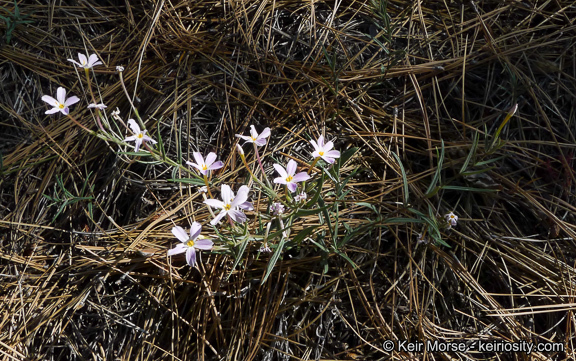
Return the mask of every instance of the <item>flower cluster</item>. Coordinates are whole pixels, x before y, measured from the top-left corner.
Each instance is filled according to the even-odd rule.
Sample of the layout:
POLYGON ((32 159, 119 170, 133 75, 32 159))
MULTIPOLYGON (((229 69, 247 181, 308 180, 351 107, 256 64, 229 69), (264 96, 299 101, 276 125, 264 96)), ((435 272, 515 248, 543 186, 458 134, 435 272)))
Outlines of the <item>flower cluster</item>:
MULTIPOLYGON (((253 210, 253 205, 248 201, 250 189, 247 185, 240 186, 236 195, 229 185, 225 184, 221 185, 220 199, 207 198, 205 194, 211 195, 208 179, 210 172, 224 167, 223 161, 217 161, 217 155, 211 151, 205 158, 200 152, 193 152, 194 162, 185 162, 195 169, 204 179, 206 185, 200 188, 199 192, 206 198, 203 203, 210 207, 220 211, 210 222, 211 226, 216 226, 225 218, 232 228, 237 224, 245 223, 247 219, 245 211, 253 210)), ((192 227, 189 238, 181 227, 173 227, 173 234, 183 243, 169 251, 169 255, 186 252, 186 259, 189 265, 195 265, 195 249, 209 250, 213 243, 209 242, 200 243, 195 241, 201 231, 201 225, 195 222, 192 227)), ((277 163, 272 165, 280 176, 274 179, 274 183, 284 185, 291 193, 295 193, 299 183, 309 180, 311 176, 305 172, 297 172, 297 162, 290 158, 285 168, 277 163)), ((317 141, 310 141, 314 148, 312 153, 314 164, 321 158, 330 164, 334 163, 335 159, 340 157, 340 153, 333 149, 333 142, 324 143, 324 139, 321 135, 317 141)), ((258 151, 258 147, 266 146, 267 139, 271 133, 269 128, 264 129, 259 135, 253 124, 250 128, 250 136, 236 135, 236 137, 246 140, 245 145, 252 142, 261 168, 265 175, 258 151)), ((281 202, 275 201, 270 204, 270 213, 278 219, 284 229, 282 219, 287 207, 281 202)), ((303 190, 294 197, 295 205, 300 204, 307 199, 307 193, 303 190)), ((245 158, 245 153, 241 146, 237 145, 238 152, 246 167, 250 170, 245 158)), ((259 252, 271 252, 265 241, 259 252)), ((287 234, 282 231, 283 237, 287 234)))
MULTIPOLYGON (((96 76, 90 69, 103 64, 96 54, 86 55, 79 53, 77 59, 66 59, 77 67, 84 69, 91 99, 86 106, 91 112, 101 132, 93 132, 74 118, 69 107, 81 101, 77 96, 67 97, 66 89, 58 86, 55 98, 49 95, 43 95, 41 99, 52 107, 44 113, 49 114, 61 113, 92 134, 107 141, 111 141, 126 147, 129 142, 133 142, 135 153, 144 148, 154 158, 197 175, 206 184, 198 190, 213 217, 209 223, 216 228, 224 219, 223 226, 237 236, 246 237, 248 233, 246 224, 247 218, 245 211, 251 211, 255 208, 249 200, 250 189, 248 185, 240 185, 236 194, 229 184, 220 184, 220 199, 213 197, 211 181, 214 172, 224 167, 224 162, 217 159, 216 153, 210 152, 205 156, 199 152, 193 152, 193 161, 185 161, 189 168, 168 159, 160 150, 153 147, 158 142, 148 135, 148 131, 144 127, 145 122, 141 119, 135 106, 130 102, 135 119, 129 119, 125 124, 118 109, 111 112, 108 119, 105 102, 96 100, 91 87, 91 76, 96 76), (116 134, 116 128, 111 126, 109 120, 114 120, 123 125, 129 133, 125 136, 116 134), (212 209, 217 210, 217 214, 213 213, 212 209)), ((260 157, 260 148, 265 147, 271 134, 270 128, 264 128, 260 134, 254 125, 250 125, 250 135, 235 134, 237 138, 244 140, 243 146, 252 144, 261 175, 256 177, 255 173, 259 170, 249 167, 243 147, 237 143, 237 151, 255 183, 269 196, 269 216, 263 218, 268 221, 266 234, 262 243, 261 252, 270 252, 267 236, 273 222, 284 238, 288 237, 290 224, 285 226, 284 221, 292 222, 291 218, 305 203, 308 197, 306 191, 306 181, 310 180, 315 165, 321 159, 328 164, 333 164, 340 156, 340 152, 334 149, 334 143, 326 140, 322 135, 310 142, 313 148, 311 165, 304 161, 289 159, 285 165, 272 164, 279 177, 273 178, 273 183, 285 186, 285 201, 278 195, 267 177, 267 173, 260 157), (308 171, 298 171, 298 162, 308 167, 308 171)), ((201 236, 202 226, 199 222, 193 222, 190 227, 189 234, 181 227, 176 225, 172 228, 172 233, 181 243, 168 251, 168 257, 184 253, 187 264, 191 266, 197 265, 197 250, 212 250, 214 242, 201 236)), ((129 98, 123 79, 124 67, 116 66, 122 87, 129 98)))
MULTIPOLYGON (((80 100, 77 96, 66 97, 66 90, 62 87, 58 87, 56 98, 49 95, 43 95, 41 99, 53 108, 48 110, 44 114, 53 114, 59 112, 66 115, 83 128, 88 130, 70 115, 70 106, 79 102, 80 100)), ((135 151, 138 152, 145 141, 154 144, 158 143, 146 134, 147 130, 142 130, 135 120, 129 118, 128 125, 134 135, 124 138, 123 143, 135 141, 135 151)), ((88 70, 97 65, 103 65, 96 54, 86 55, 79 53, 77 61, 73 59, 66 59, 81 68, 85 69, 88 80, 88 84, 90 85, 88 70)), ((101 111, 107 108, 106 104, 96 102, 93 96, 93 102, 88 105, 87 108, 101 111)), ((104 131, 104 128, 98 116, 97 118, 98 124, 101 130, 104 131)), ((116 118, 120 117, 113 111, 112 116, 116 118)), ((89 91, 92 95, 92 90, 89 91)))

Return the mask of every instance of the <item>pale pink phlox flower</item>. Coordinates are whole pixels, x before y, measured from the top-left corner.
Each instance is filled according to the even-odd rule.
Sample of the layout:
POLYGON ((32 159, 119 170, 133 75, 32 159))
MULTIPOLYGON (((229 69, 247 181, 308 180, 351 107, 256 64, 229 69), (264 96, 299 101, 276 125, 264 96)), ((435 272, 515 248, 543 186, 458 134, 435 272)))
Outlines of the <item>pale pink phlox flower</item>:
POLYGON ((253 143, 257 145, 258 146, 264 146, 266 143, 266 138, 270 136, 271 132, 269 127, 265 128, 259 135, 257 132, 254 125, 251 125, 250 136, 245 136, 237 134, 236 133, 236 137, 238 137, 247 141, 245 144, 249 143, 253 143))
POLYGON ((144 141, 148 141, 154 144, 158 143, 146 134, 147 130, 141 130, 137 122, 133 119, 129 119, 128 124, 135 135, 126 138, 123 142, 130 141, 135 141, 135 151, 138 152, 141 146, 144 141))
POLYGON ((334 146, 332 141, 328 141, 327 143, 324 143, 324 138, 321 134, 317 141, 311 140, 310 142, 314 148, 314 152, 311 154, 315 158, 319 157, 328 163, 332 164, 335 162, 335 158, 340 158, 340 152, 336 150, 331 150, 334 146))
POLYGON ((182 243, 177 245, 168 251, 168 255, 171 256, 186 252, 186 260, 189 266, 194 266, 196 263, 196 249, 205 250, 210 250, 213 246, 213 242, 209 239, 204 239, 202 238, 198 239, 200 235, 202 227, 199 223, 193 222, 190 229, 190 235, 188 235, 182 227, 176 226, 172 228, 172 232, 182 243))
POLYGON ((96 54, 94 54, 90 55, 88 59, 85 54, 78 53, 78 57, 80 62, 78 62, 72 59, 66 59, 69 61, 77 65, 82 68, 87 69, 89 69, 96 65, 101 65, 102 63, 98 58, 96 54))
POLYGON ((276 170, 280 175, 280 177, 274 179, 274 183, 285 184, 292 193, 296 192, 297 187, 297 183, 310 179, 310 176, 306 172, 302 172, 295 174, 297 167, 297 163, 291 159, 288 163, 286 169, 278 164, 273 165, 276 170))
POLYGON ((62 87, 58 87, 57 91, 57 95, 56 99, 48 95, 44 95, 41 99, 52 106, 54 107, 46 111, 45 114, 53 114, 59 111, 65 115, 69 114, 69 106, 74 104, 81 100, 77 97, 73 96, 67 99, 66 96, 66 90, 62 87))
POLYGON ((185 163, 196 168, 200 171, 201 174, 206 175, 210 170, 214 170, 222 168, 225 164, 221 161, 216 161, 217 156, 214 152, 210 152, 207 156, 205 160, 202 155, 198 152, 194 152, 193 155, 195 159, 196 163, 193 163, 189 161, 185 163))
POLYGON ((242 223, 246 221, 247 217, 239 208, 248 210, 253 208, 251 204, 247 202, 248 194, 250 189, 246 185, 241 186, 236 197, 230 187, 230 186, 223 184, 221 187, 221 193, 222 201, 215 199, 207 199, 203 202, 211 207, 221 209, 220 213, 209 223, 213 225, 218 224, 223 217, 226 216, 237 222, 242 223))
POLYGON ((450 227, 453 227, 457 225, 458 218, 457 214, 456 216, 453 212, 451 212, 445 215, 446 222, 447 221, 450 225, 450 227))

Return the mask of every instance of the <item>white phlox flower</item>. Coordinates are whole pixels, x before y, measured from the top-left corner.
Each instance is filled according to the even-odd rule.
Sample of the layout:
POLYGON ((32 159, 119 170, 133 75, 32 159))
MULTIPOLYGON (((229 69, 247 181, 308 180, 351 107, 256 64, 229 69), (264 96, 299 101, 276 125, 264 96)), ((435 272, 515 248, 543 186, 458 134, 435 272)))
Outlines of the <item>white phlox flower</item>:
POLYGON ((141 130, 137 122, 133 119, 129 119, 128 124, 135 135, 126 138, 123 142, 130 141, 135 141, 135 151, 138 152, 143 142, 146 141, 150 142, 154 144, 158 143, 146 134, 147 130, 141 130))
POLYGON ((210 250, 213 246, 212 240, 203 238, 200 234, 202 227, 199 223, 193 222, 190 229, 190 235, 188 235, 182 227, 176 226, 171 229, 175 237, 183 243, 177 245, 168 251, 168 256, 172 256, 178 254, 186 252, 186 260, 189 266, 194 266, 196 263, 196 249, 203 250, 210 250))
POLYGON ((69 114, 69 106, 74 104, 81 100, 75 96, 69 97, 71 98, 66 98, 66 90, 62 87, 57 88, 57 95, 56 99, 48 95, 44 95, 41 99, 52 106, 54 107, 46 111, 45 114, 52 114, 56 113, 60 111, 62 114, 67 115, 69 114))

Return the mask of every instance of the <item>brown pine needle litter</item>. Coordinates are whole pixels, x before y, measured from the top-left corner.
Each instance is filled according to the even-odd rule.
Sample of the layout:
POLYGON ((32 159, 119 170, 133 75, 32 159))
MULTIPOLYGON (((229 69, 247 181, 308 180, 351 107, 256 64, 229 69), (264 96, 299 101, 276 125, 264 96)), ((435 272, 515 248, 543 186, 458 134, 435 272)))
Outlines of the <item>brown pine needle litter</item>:
MULTIPOLYGON (((49 2, 0 0, 0 333, 0 359, 9 360, 568 360, 575 359, 576 299, 576 111, 576 8, 573 1, 285 1, 69 1, 49 2), (169 180, 188 177, 181 169, 119 152, 127 150, 91 135, 65 116, 48 116, 41 95, 54 94, 59 86, 82 99, 71 111, 80 124, 94 131, 99 130, 86 106, 91 102, 85 79, 68 60, 80 53, 97 54, 105 65, 93 68, 93 86, 111 111, 118 108, 125 119, 134 116, 115 67, 122 66, 127 91, 154 140, 161 136, 166 154, 185 163, 195 151, 216 152, 226 166, 213 176, 237 188, 251 179, 235 151, 236 134, 248 134, 249 125, 273 130, 267 146, 260 149, 269 181, 277 176, 271 164, 293 159, 306 171, 311 147, 308 141, 324 134, 342 152, 357 146, 359 150, 340 169, 342 179, 350 177, 339 194, 328 177, 322 187, 323 200, 338 216, 304 215, 293 223, 290 237, 312 230, 298 245, 285 250, 264 282, 271 254, 258 251, 260 243, 249 244, 239 259, 221 250, 200 252, 196 268, 189 267, 182 257, 166 257, 177 241, 170 231, 175 224, 187 229, 196 220, 212 236, 211 215, 195 186, 169 180), (524 345, 539 346, 531 352, 503 352, 524 345), (448 228, 444 216, 453 211, 458 225, 448 228)), ((261 226, 255 213, 267 211, 266 194, 251 191, 255 210, 246 214, 253 230, 261 226)), ((262 174, 250 147, 244 147, 252 173, 262 174)), ((124 137, 131 134, 121 127, 115 130, 124 137)))

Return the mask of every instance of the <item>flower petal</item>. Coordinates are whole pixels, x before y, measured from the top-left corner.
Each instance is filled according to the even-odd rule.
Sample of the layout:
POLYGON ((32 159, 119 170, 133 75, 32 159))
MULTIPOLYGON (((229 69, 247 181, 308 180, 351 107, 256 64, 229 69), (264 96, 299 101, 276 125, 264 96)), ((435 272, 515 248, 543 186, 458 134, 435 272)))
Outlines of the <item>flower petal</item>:
POLYGON ((51 109, 50 109, 45 112, 45 114, 53 114, 59 112, 60 110, 60 109, 56 107, 51 109))
POLYGON ((320 148, 316 142, 315 140, 310 140, 310 144, 311 143, 315 150, 315 152, 318 152, 320 148))
POLYGON ((330 164, 333 164, 335 161, 335 159, 327 156, 325 155, 321 156, 321 158, 325 161, 330 164))
POLYGON ((259 139, 263 139, 269 137, 271 133, 270 128, 269 129, 268 127, 264 129, 262 133, 258 136, 259 139))
POLYGON ((281 178, 285 179, 289 176, 288 175, 286 171, 283 167, 278 164, 273 164, 274 167, 279 174, 280 174, 281 178))
POLYGON ((219 223, 222 218, 227 214, 227 211, 221 211, 210 223, 211 225, 215 225, 219 223))
POLYGON ((244 210, 248 210, 251 211, 255 208, 253 208, 253 204, 250 202, 246 202, 239 204, 238 207, 244 210))
POLYGON ((197 152, 193 152, 193 156, 198 166, 197 168, 201 170, 203 165, 205 164, 204 159, 201 153, 197 152))
POLYGON ((293 176, 293 180, 292 181, 296 183, 299 182, 305 181, 311 178, 310 177, 306 172, 301 172, 293 176))
POLYGON ((330 151, 334 146, 332 141, 327 142, 324 146, 324 152, 330 151))
POLYGON ((201 239, 197 241, 196 240, 194 247, 198 249, 205 250, 209 250, 213 248, 213 246, 214 242, 212 240, 208 239, 201 239))
POLYGON ((331 158, 340 158, 340 152, 336 150, 333 150, 326 152, 324 155, 331 158))
POLYGON ((245 136, 237 134, 235 136, 244 140, 249 141, 247 142, 252 142, 252 140, 250 136, 245 136))
POLYGON ((190 229, 190 239, 195 240, 200 234, 202 229, 202 225, 201 224, 197 222, 193 222, 190 229))
POLYGON ((288 177, 278 177, 274 179, 273 182, 279 184, 287 184, 286 178, 288 177))
POLYGON ((224 203, 225 204, 230 204, 232 199, 234 198, 234 195, 229 185, 223 184, 221 187, 221 196, 224 203))
POLYGON ((317 142, 319 147, 323 149, 324 147, 324 137, 323 135, 319 135, 321 136, 319 137, 317 142))
POLYGON ((74 96, 71 97, 65 100, 64 104, 66 107, 74 104, 80 101, 80 99, 78 97, 74 96))
POLYGON ((250 128, 251 128, 250 131, 251 137, 252 139, 256 139, 258 138, 258 134, 256 130, 254 125, 251 125, 250 128))
POLYGON ((187 233, 186 232, 183 228, 179 226, 174 226, 171 231, 177 239, 184 243, 188 242, 189 238, 187 233))
POLYGON ((133 132, 133 133, 137 135, 137 134, 141 133, 141 130, 139 126, 135 120, 133 119, 129 119, 128 122, 128 124, 130 128, 133 132))
POLYGON ((210 207, 215 208, 223 209, 225 205, 224 202, 221 201, 216 199, 207 199, 202 203, 209 205, 210 207))
POLYGON ((208 167, 214 163, 217 157, 217 156, 214 152, 211 152, 206 156, 205 163, 208 167))
POLYGON ((290 159, 287 165, 286 170, 286 171, 289 176, 293 176, 295 173, 297 169, 297 164, 294 160, 290 159))
POLYGON ((229 212, 228 210, 228 215, 235 221, 239 223, 243 223, 245 222, 247 218, 245 214, 242 211, 238 210, 230 210, 229 212))
POLYGON ((84 54, 78 53, 78 57, 81 65, 82 67, 86 67, 88 63, 87 61, 87 57, 84 54))
POLYGON ((54 98, 48 95, 43 95, 41 99, 47 103, 54 107, 57 106, 57 100, 54 98))
POLYGON ((287 182, 287 186, 290 191, 290 192, 294 193, 295 192, 297 188, 297 184, 293 182, 289 182, 288 184, 287 182))
POLYGON ((81 64, 75 60, 71 59, 66 59, 69 61, 79 66, 80 67, 82 67, 82 64, 81 64))
POLYGON ((66 92, 65 88, 61 87, 60 86, 57 90, 57 99, 59 103, 64 104, 66 99, 66 92))
POLYGON ((142 144, 142 139, 137 137, 136 136, 135 143, 135 152, 138 152, 140 148, 140 147, 142 144))
POLYGON ((257 140, 252 143, 254 143, 258 146, 264 146, 266 143, 266 139, 262 138, 258 138, 260 139, 255 139, 257 140))
POLYGON ((89 58, 88 63, 90 67, 94 67, 93 66, 102 64, 99 60, 99 59, 96 54, 91 54, 89 58))
POLYGON ((181 244, 177 244, 173 249, 168 250, 167 254, 170 256, 176 255, 185 252, 189 247, 188 248, 185 244, 179 243, 181 244))
POLYGON ((186 252, 186 260, 188 264, 189 265, 193 267, 195 266, 196 262, 196 252, 194 248, 195 247, 189 247, 186 252))
POLYGON ((249 191, 249 187, 245 186, 241 186, 236 197, 234 199, 231 204, 230 204, 232 208, 236 207, 243 203, 247 201, 249 191))
POLYGON ((225 164, 221 161, 217 161, 219 162, 216 162, 211 165, 210 165, 208 169, 213 170, 219 169, 223 167, 224 165, 225 164))
MULTIPOLYGON (((156 141, 150 137, 146 135, 144 135, 142 139, 149 142, 153 144, 155 144, 158 142, 156 141)), ((144 132, 146 132, 145 130, 144 132)))

